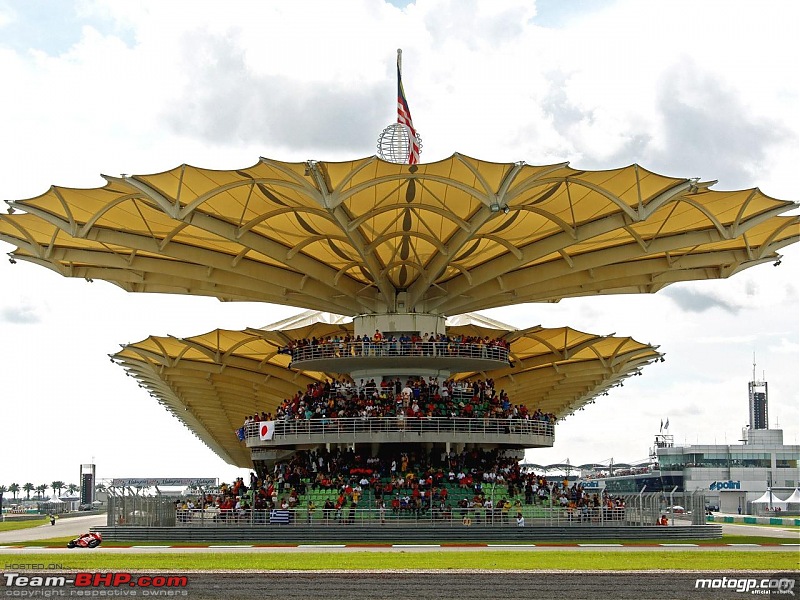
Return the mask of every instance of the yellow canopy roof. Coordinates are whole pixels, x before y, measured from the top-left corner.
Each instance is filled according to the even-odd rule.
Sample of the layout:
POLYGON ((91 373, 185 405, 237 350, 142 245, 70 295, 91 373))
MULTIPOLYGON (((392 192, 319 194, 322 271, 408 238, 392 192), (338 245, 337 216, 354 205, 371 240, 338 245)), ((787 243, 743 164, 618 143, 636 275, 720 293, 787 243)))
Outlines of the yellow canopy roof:
MULTIPOLYGON (((312 372, 289 367, 290 357, 277 351, 290 340, 353 333, 353 324, 315 314, 303 316, 297 328, 277 330, 281 323, 266 328, 240 331, 216 330, 191 338, 154 337, 126 346, 113 357, 155 397, 224 460, 244 468, 252 466, 249 450, 234 435, 246 416, 265 411, 274 413, 278 404, 313 382, 340 377, 337 373, 312 372)), ((578 409, 596 396, 660 357, 655 347, 624 337, 592 335, 567 328, 546 329, 538 326, 522 331, 489 328, 484 320, 462 318, 455 321, 461 324, 447 328, 449 333, 501 337, 509 342, 513 366, 485 373, 459 373, 454 379, 494 378, 497 389, 505 389, 514 403, 562 416, 578 409)))
POLYGON ((0 238, 16 246, 12 256, 44 265, 66 276, 108 280, 129 291, 208 295, 224 300, 262 301, 351 315, 404 309, 448 315, 524 302, 554 302, 562 298, 598 294, 654 292, 673 282, 726 277, 749 266, 777 259, 776 251, 800 238, 800 216, 779 216, 797 205, 766 196, 758 190, 712 191, 709 183, 661 176, 636 165, 605 171, 580 171, 563 164, 535 166, 518 163, 491 163, 456 154, 440 162, 412 166, 389 163, 374 157, 339 163, 287 163, 263 158, 249 169, 219 171, 184 165, 160 174, 108 177, 104 188, 78 189, 54 187, 36 198, 10 202, 11 209, 26 213, 0 215, 0 238))

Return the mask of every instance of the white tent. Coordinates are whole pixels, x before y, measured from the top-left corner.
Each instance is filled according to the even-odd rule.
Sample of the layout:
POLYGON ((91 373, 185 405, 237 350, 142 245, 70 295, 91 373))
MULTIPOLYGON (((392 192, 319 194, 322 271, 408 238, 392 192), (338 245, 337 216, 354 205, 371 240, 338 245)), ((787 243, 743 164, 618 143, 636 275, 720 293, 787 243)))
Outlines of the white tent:
POLYGON ((68 511, 68 505, 58 498, 54 496, 54 497, 46 501, 39 504, 39 508, 40 512, 55 513, 63 513, 68 511))
POLYGON ((784 501, 784 502, 789 503, 800 503, 800 489, 796 488, 795 489, 790 497, 785 500, 784 501))
POLYGON ((767 505, 766 508, 772 507, 773 508, 779 508, 785 511, 787 502, 781 499, 774 494, 771 490, 767 490, 762 496, 757 499, 752 501, 753 504, 763 504, 767 505))
POLYGON ((800 504, 800 489, 797 488, 796 487, 791 496, 784 501, 787 504, 800 504))

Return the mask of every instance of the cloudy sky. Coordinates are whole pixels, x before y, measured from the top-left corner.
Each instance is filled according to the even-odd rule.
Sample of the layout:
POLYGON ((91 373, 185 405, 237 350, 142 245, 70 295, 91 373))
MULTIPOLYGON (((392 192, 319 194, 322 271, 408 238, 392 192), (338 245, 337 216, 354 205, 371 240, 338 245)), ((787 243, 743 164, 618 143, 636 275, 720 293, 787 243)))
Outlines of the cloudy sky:
MULTIPOLYGON (((379 131, 395 120, 395 49, 403 48, 403 79, 414 121, 423 138, 422 162, 436 161, 457 152, 488 160, 546 164, 567 160, 576 168, 605 169, 636 163, 661 174, 718 181, 715 189, 759 188, 772 197, 800 201, 797 167, 800 162, 800 2, 577 0, 235 2, 71 0, 0 0, 0 199, 22 199, 40 194, 50 186, 102 187, 101 174, 160 172, 182 163, 222 169, 250 166, 262 156, 283 160, 342 160, 373 155, 379 131)), ((208 476, 228 480, 241 473, 220 460, 107 358, 123 343, 142 340, 150 334, 188 336, 214 329, 267 325, 299 311, 270 305, 233 305, 200 298, 128 294, 106 283, 68 280, 36 266, 2 260, 0 270, 0 484, 77 482, 80 463, 96 461, 99 477, 208 476)), ((678 443, 736 443, 747 420, 747 383, 754 373, 769 380, 771 426, 781 425, 788 443, 798 443, 798 334, 800 250, 787 248, 780 267, 760 266, 723 281, 676 285, 654 296, 595 298, 490 311, 489 316, 518 327, 568 325, 591 333, 624 335, 660 346, 667 358, 557 427, 555 448, 527 453, 533 463, 631 462, 645 459, 663 418, 678 443)))

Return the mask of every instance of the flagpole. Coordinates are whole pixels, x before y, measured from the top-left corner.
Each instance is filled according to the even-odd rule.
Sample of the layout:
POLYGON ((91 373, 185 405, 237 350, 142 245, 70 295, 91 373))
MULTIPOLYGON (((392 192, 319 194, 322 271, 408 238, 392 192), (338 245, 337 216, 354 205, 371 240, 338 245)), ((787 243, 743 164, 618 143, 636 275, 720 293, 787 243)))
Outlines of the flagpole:
POLYGON ((421 145, 418 135, 412 123, 411 115, 405 95, 402 83, 402 49, 397 49, 398 101, 398 113, 397 122, 405 126, 407 136, 408 150, 408 155, 405 162, 412 165, 419 163, 419 157, 421 145))

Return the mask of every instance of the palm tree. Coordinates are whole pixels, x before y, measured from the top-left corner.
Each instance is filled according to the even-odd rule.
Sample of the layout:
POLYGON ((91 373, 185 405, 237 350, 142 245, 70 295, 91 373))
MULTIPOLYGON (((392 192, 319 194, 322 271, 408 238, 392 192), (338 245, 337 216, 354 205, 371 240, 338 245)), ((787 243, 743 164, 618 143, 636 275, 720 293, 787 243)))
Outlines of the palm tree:
POLYGON ((79 486, 73 483, 71 483, 67 485, 67 487, 68 493, 71 495, 75 493, 80 489, 79 486))
POLYGON ((66 485, 63 481, 57 480, 51 483, 50 487, 53 489, 55 497, 59 497, 61 495, 61 491, 65 486, 66 485))
POLYGON ((8 488, 4 485, 0 485, 0 512, 2 512, 2 507, 3 497, 4 493, 8 491, 8 488))
POLYGON ((13 483, 9 485, 8 489, 13 495, 14 500, 16 501, 17 497, 18 492, 19 493, 20 489, 20 485, 16 483, 13 483))
POLYGON ((33 484, 29 482, 23 485, 22 488, 26 493, 26 499, 30 501, 30 493, 35 490, 35 488, 33 484))
POLYGON ((44 493, 47 489, 49 486, 46 484, 42 484, 37 486, 36 485, 37 497, 41 499, 42 499, 44 495, 44 493))

